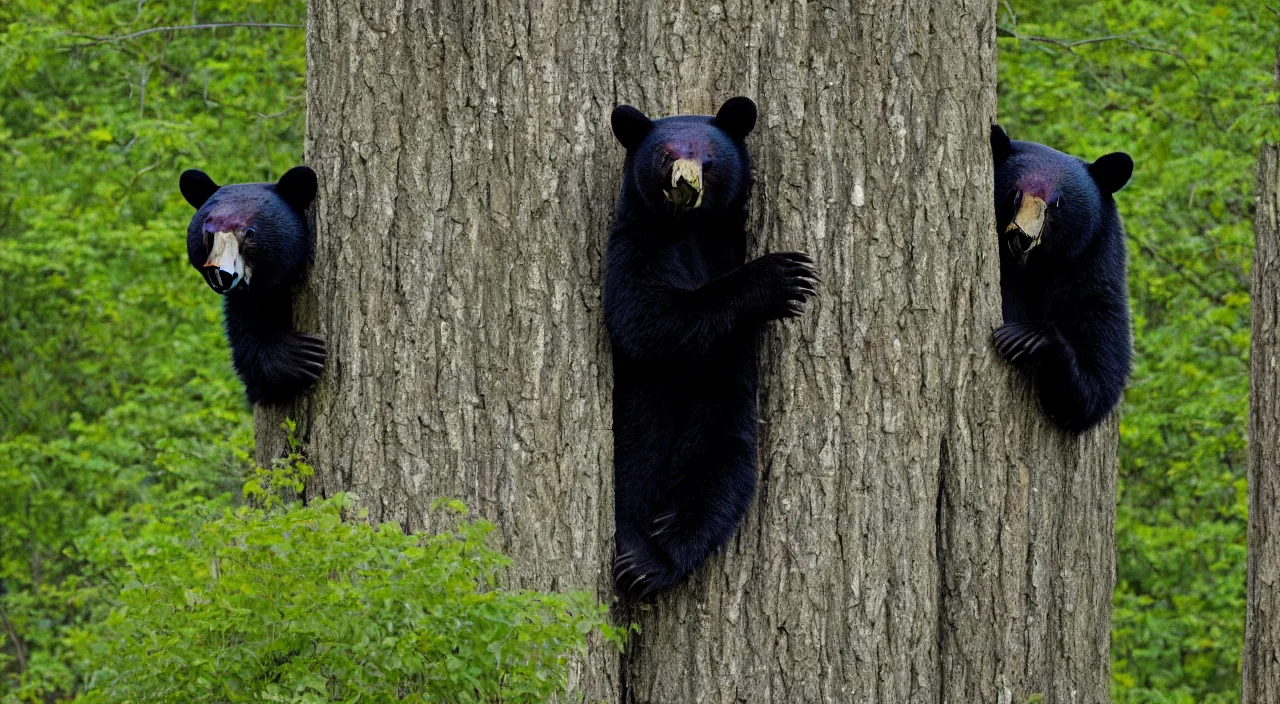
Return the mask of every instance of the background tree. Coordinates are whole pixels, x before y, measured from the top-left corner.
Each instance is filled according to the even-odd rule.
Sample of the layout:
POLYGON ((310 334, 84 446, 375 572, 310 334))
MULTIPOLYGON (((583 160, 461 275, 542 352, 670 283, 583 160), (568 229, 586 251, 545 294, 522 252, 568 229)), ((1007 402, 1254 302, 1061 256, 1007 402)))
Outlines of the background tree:
MULTIPOLYGON (((643 625, 619 672, 617 658, 597 650, 578 683, 589 696, 628 701, 816 700, 861 695, 892 701, 1027 699, 1106 700, 1114 518, 1115 422, 1077 441, 1047 429, 1027 392, 990 350, 989 334, 999 322, 997 255, 991 231, 991 172, 987 128, 994 116, 994 2, 806 5, 765 1, 691 7, 665 3, 523 5, 511 1, 474 6, 319 0, 310 4, 307 160, 320 172, 317 263, 307 296, 315 323, 328 337, 333 363, 318 393, 301 409, 320 494, 349 489, 364 498, 374 518, 424 526, 436 496, 456 495, 499 525, 520 585, 594 587, 607 600, 612 540, 609 365, 599 314, 600 257, 617 190, 622 153, 608 130, 607 113, 616 102, 631 102, 650 114, 707 113, 734 93, 756 97, 763 117, 750 142, 757 159, 756 250, 801 249, 815 253, 826 281, 820 300, 803 322, 771 330, 767 345, 760 499, 728 553, 659 605, 619 614, 643 625)), ((277 416, 260 414, 259 451, 271 455, 277 416)))
MULTIPOLYGON (((1242 703, 1253 704, 1280 700, 1280 143, 1266 144, 1258 156, 1256 230, 1252 294, 1253 314, 1250 395, 1250 424, 1248 572, 1242 703)), ((1280 50, 1278 46, 1275 67, 1276 86, 1280 89, 1280 50)))

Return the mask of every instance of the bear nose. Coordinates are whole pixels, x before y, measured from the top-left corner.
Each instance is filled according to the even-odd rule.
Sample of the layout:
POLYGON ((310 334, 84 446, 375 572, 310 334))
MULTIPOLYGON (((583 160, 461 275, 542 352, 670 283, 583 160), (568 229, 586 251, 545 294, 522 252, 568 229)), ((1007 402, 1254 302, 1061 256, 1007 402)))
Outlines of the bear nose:
POLYGON ((248 283, 249 269, 240 250, 240 241, 234 232, 216 232, 210 238, 207 260, 200 269, 206 281, 215 292, 224 294, 233 289, 243 281, 248 283))
POLYGON ((224 294, 234 288, 239 282, 240 276, 232 272, 225 272, 216 266, 209 265, 203 268, 202 273, 208 284, 217 294, 224 294))

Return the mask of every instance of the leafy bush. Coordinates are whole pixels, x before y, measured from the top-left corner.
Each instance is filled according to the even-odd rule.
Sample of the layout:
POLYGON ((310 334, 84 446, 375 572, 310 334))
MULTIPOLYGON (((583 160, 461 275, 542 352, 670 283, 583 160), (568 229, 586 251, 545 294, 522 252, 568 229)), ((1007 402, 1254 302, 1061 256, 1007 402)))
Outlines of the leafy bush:
MULTIPOLYGON (((508 560, 484 542, 493 526, 480 520, 461 520, 456 531, 433 536, 405 534, 394 524, 375 525, 342 519, 351 509, 350 497, 339 496, 308 505, 280 500, 281 493, 298 490, 310 467, 296 463, 302 474, 291 474, 284 463, 247 484, 247 494, 264 505, 236 509, 202 505, 174 519, 145 521, 133 537, 113 523, 84 543, 90 563, 121 561, 110 581, 124 586, 110 596, 111 614, 71 636, 91 673, 87 694, 78 701, 179 703, 261 701, 294 702, 541 702, 566 686, 568 657, 585 649, 587 636, 598 629, 608 641, 621 642, 606 622, 607 610, 586 593, 563 595, 499 589, 495 581, 508 560)), ((464 515, 462 504, 448 502, 443 506, 464 515)))

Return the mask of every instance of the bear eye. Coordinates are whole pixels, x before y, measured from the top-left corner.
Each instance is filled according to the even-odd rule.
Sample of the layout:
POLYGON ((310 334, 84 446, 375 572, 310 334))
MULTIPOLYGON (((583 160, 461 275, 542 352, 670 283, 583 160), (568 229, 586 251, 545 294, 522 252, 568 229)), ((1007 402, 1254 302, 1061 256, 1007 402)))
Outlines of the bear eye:
POLYGON ((245 231, 245 239, 247 240, 253 238, 257 231, 253 228, 247 228, 245 231))

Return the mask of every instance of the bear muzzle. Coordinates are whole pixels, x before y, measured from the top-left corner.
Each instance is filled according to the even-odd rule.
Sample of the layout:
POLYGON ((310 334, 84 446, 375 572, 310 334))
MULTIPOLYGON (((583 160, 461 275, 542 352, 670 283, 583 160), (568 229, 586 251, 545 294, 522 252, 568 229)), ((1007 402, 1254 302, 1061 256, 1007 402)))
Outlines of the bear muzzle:
POLYGON ((676 160, 672 165, 671 173, 670 188, 664 190, 664 194, 677 210, 684 210, 698 208, 702 202, 704 185, 703 180, 702 165, 700 161, 693 159, 685 158, 676 160))
POLYGON ((1024 263, 1032 249, 1041 243, 1044 231, 1047 202, 1039 196, 1024 193, 1019 194, 1016 216, 1005 229, 1004 235, 1011 252, 1021 256, 1024 263))
POLYGON ((220 295, 228 293, 242 283, 248 285, 252 270, 247 264, 242 254, 240 237, 234 232, 221 231, 213 233, 207 259, 201 268, 201 272, 209 286, 220 295))

